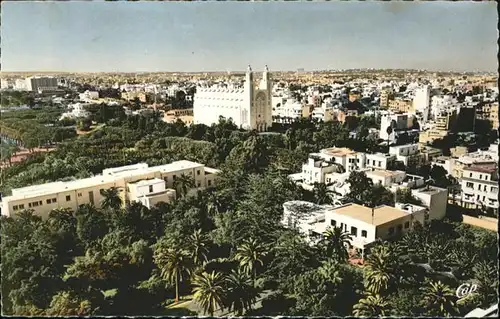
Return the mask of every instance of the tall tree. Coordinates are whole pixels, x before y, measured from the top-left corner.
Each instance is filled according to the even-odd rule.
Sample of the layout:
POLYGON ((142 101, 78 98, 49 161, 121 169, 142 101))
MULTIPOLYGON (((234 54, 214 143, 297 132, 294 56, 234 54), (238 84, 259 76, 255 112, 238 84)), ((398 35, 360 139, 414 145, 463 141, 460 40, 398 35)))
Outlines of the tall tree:
POLYGON ((225 297, 224 288, 224 280, 223 276, 219 273, 214 272, 208 273, 204 272, 204 273, 197 275, 193 278, 193 286, 194 300, 202 306, 205 313, 208 313, 212 318, 215 311, 223 308, 224 304, 225 297))
POLYGON ((372 294, 379 295, 385 295, 391 286, 395 284, 396 276, 395 263, 397 262, 391 253, 388 246, 384 245, 380 245, 372 249, 371 253, 368 257, 364 269, 366 289, 372 294))
POLYGON ((255 303, 258 295, 258 290, 255 288, 253 280, 249 274, 238 269, 239 270, 233 270, 226 278, 227 299, 226 302, 228 309, 236 313, 237 316, 242 316, 244 311, 248 311, 252 309, 252 304, 255 303))
POLYGON ((101 203, 101 207, 105 209, 109 209, 118 210, 122 205, 122 200, 120 196, 120 192, 118 188, 114 187, 112 187, 108 189, 103 189, 99 192, 103 198, 101 203))
POLYGON ((344 231, 339 227, 330 227, 324 232, 323 237, 320 241, 320 246, 324 248, 327 257, 338 261, 343 262, 347 261, 348 257, 348 252, 347 247, 349 247, 352 237, 349 233, 344 231))
POLYGON ((235 260, 239 261, 240 265, 248 274, 252 274, 254 280, 256 280, 257 274, 257 270, 259 266, 263 266, 263 259, 267 254, 267 250, 266 246, 262 244, 256 239, 249 239, 244 241, 242 245, 238 247, 235 256, 235 260))
POLYGON ((380 317, 387 316, 390 310, 389 308, 390 306, 386 299, 385 299, 379 295, 368 295, 364 298, 359 300, 359 301, 354 307, 353 315, 359 317, 380 317))
POLYGON ((190 176, 183 174, 179 175, 174 181, 174 188, 178 191, 180 191, 182 196, 185 197, 190 189, 194 188, 196 186, 194 178, 190 176))
POLYGON ((456 303, 457 298, 454 291, 450 287, 439 281, 437 282, 431 281, 427 286, 422 287, 423 299, 423 304, 426 310, 428 315, 435 316, 452 316, 457 314, 457 310, 456 303))
POLYGON ((179 302, 179 284, 191 273, 192 267, 192 261, 188 252, 180 247, 172 247, 170 242, 161 239, 155 246, 154 251, 154 262, 161 271, 161 277, 167 281, 175 284, 176 295, 175 296, 175 301, 179 302))

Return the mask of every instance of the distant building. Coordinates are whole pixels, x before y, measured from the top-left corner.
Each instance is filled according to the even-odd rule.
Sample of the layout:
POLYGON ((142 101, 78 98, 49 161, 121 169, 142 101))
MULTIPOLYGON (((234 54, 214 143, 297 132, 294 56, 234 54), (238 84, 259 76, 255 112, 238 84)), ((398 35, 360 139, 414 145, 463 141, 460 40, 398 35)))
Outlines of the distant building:
POLYGON ((88 90, 83 93, 80 93, 79 95, 79 99, 82 101, 90 101, 99 99, 99 92, 95 91, 88 91, 88 90))
POLYGON ((429 120, 430 108, 430 87, 426 85, 415 91, 415 95, 413 101, 413 106, 414 110, 419 112, 422 114, 422 118, 424 125, 429 120))
POLYGON ((25 86, 26 90, 38 92, 40 90, 44 91, 47 90, 57 90, 58 86, 58 82, 57 78, 51 77, 30 77, 25 79, 25 86))
POLYGON ((310 107, 299 102, 291 100, 287 100, 284 104, 277 105, 272 107, 272 114, 273 122, 278 123, 290 123, 298 120, 301 118, 307 118, 311 115, 310 111, 310 107))
POLYGON ((388 108, 389 106, 389 101, 393 99, 394 91, 392 88, 384 88, 386 89, 382 89, 380 95, 380 107, 383 108, 388 108))
POLYGON ((272 82, 266 65, 261 81, 254 80, 254 75, 249 65, 245 78, 245 82, 243 87, 212 87, 208 88, 202 87, 197 88, 194 99, 194 124, 200 124, 211 125, 218 122, 221 117, 232 120, 237 127, 245 129, 254 129, 258 131, 265 131, 272 126, 272 82))

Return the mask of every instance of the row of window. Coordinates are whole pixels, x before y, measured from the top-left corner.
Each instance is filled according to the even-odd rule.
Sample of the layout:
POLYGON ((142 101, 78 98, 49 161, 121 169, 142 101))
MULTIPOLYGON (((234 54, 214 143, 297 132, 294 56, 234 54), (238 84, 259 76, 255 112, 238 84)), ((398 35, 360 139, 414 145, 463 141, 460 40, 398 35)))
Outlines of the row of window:
MULTIPOLYGON (((351 226, 350 231, 350 235, 357 237, 358 235, 358 230, 355 226, 351 226)), ((387 230, 389 235, 393 235, 395 231, 395 227, 391 227, 387 230)), ((347 231, 347 224, 341 223, 340 222, 340 226, 339 226, 342 230, 347 231)), ((361 230, 361 237, 367 238, 367 231, 365 230, 361 230)), ((337 227, 337 221, 332 219, 330 222, 331 226, 336 227, 337 227)), ((399 234, 403 229, 403 225, 399 224, 398 226, 397 224, 397 230, 399 234)), ((404 223, 404 228, 408 229, 410 225, 409 221, 404 223)))
MULTIPOLYGON (((488 185, 486 185, 478 184, 478 186, 477 190, 487 192, 488 190, 488 185)), ((474 183, 472 182, 466 182, 466 187, 469 188, 474 189, 474 183)), ((492 186, 490 188, 490 192, 494 193, 497 192, 498 192, 498 187, 492 186)))
MULTIPOLYGON (((28 203, 28 206, 29 208, 41 206, 43 205, 43 201, 39 200, 41 201, 37 201, 28 203)), ((13 209, 14 211, 21 210, 25 208, 25 206, 24 204, 21 204, 17 205, 13 205, 13 209)), ((47 199, 46 202, 48 204, 57 203, 57 198, 53 198, 51 199, 47 199)), ((71 200, 71 196, 69 195, 66 196, 66 201, 70 201, 71 200)), ((81 193, 78 194, 81 195, 81 193)))
MULTIPOLYGON (((479 174, 479 179, 481 180, 483 179, 483 175, 481 174, 479 174)), ((490 176, 486 174, 484 177, 484 180, 488 180, 488 176, 490 176)), ((473 173, 469 173, 469 177, 472 178, 473 178, 473 173)))

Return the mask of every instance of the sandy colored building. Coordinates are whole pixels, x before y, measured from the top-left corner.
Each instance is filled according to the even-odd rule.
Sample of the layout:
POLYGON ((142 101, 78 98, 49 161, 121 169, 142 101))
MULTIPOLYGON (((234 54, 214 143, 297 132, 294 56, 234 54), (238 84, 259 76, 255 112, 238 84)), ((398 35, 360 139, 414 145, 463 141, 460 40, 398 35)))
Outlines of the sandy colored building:
POLYGON ((113 168, 103 170, 102 175, 66 182, 56 182, 20 188, 12 190, 12 195, 3 198, 1 204, 1 215, 12 216, 25 209, 33 209, 37 215, 46 218, 53 209, 68 208, 75 210, 82 204, 91 204, 99 208, 103 199, 101 191, 109 188, 116 187, 124 204, 135 201, 140 202, 148 208, 160 202, 170 202, 176 198, 176 179, 182 175, 191 176, 195 185, 194 189, 200 189, 213 186, 218 170, 206 167, 202 164, 184 160, 160 166, 150 167, 144 163, 113 168))

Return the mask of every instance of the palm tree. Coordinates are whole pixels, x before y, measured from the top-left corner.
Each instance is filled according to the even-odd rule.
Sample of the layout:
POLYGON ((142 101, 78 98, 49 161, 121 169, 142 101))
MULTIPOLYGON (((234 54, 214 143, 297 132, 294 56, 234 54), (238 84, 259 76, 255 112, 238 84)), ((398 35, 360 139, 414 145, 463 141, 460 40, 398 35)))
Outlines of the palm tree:
POLYGON ((234 270, 226 277, 227 293, 227 297, 226 304, 229 310, 235 311, 237 316, 243 315, 243 311, 247 311, 251 309, 252 304, 255 303, 258 295, 258 289, 254 287, 254 284, 249 274, 238 269, 239 270, 234 270))
POLYGON ((176 190, 181 192, 181 193, 183 197, 187 195, 188 191, 196 186, 194 178, 190 176, 183 174, 179 175, 181 176, 175 178, 173 185, 176 190))
POLYGON ((332 190, 328 189, 328 185, 324 183, 314 183, 313 189, 314 197, 316 198, 317 204, 332 204, 333 201, 331 196, 329 195, 334 193, 332 190))
POLYGON ((345 262, 348 258, 348 253, 347 248, 352 238, 350 234, 344 231, 339 227, 330 227, 323 233, 323 237, 319 244, 326 249, 327 256, 335 259, 341 262, 345 262))
POLYGON ((397 262, 387 246, 382 245, 374 248, 371 253, 367 258, 364 270, 365 280, 365 285, 368 291, 373 294, 379 294, 383 295, 396 280, 396 271, 395 266, 397 262))
POLYGON ((171 283, 175 282, 176 294, 175 301, 179 302, 179 283, 183 281, 186 275, 190 275, 192 268, 192 260, 191 260, 188 252, 177 247, 168 247, 166 241, 161 241, 155 246, 154 257, 154 261, 155 263, 161 271, 161 277, 171 283))
POLYGON ((101 202, 102 209, 106 209, 110 208, 115 210, 119 209, 122 205, 123 203, 119 193, 120 193, 118 188, 116 187, 112 187, 108 189, 104 189, 100 190, 100 193, 103 198, 101 202))
POLYGON ((358 303, 353 307, 353 315, 359 317, 380 317, 388 315, 389 310, 389 304, 384 298, 379 295, 367 295, 364 299, 360 299, 358 303))
POLYGON ((216 309, 223 309, 225 296, 223 283, 224 279, 220 273, 214 272, 209 273, 203 272, 203 273, 195 276, 192 282, 194 286, 193 290, 194 296, 194 300, 200 304, 203 308, 205 313, 209 313, 212 318, 216 309))
POLYGON ((454 291, 448 286, 439 281, 437 282, 431 281, 428 285, 422 288, 423 295, 423 302, 424 306, 428 309, 429 315, 438 316, 451 316, 456 314, 456 300, 457 298, 454 291))
POLYGON ((266 247, 255 239, 251 239, 243 242, 243 244, 237 248, 235 255, 235 260, 239 261, 241 267, 249 274, 253 273, 253 278, 255 281, 257 274, 257 268, 260 263, 261 267, 263 264, 263 259, 266 255, 267 251, 266 247))
POLYGON ((191 255, 191 257, 195 265, 199 265, 207 260, 208 247, 207 247, 209 243, 206 235, 202 233, 201 229, 197 229, 189 236, 188 249, 191 255))
POLYGON ((497 296, 498 279, 496 267, 493 264, 481 261, 473 267, 474 274, 474 278, 478 281, 478 290, 477 294, 479 295, 481 300, 482 306, 488 306, 496 300, 497 296))

